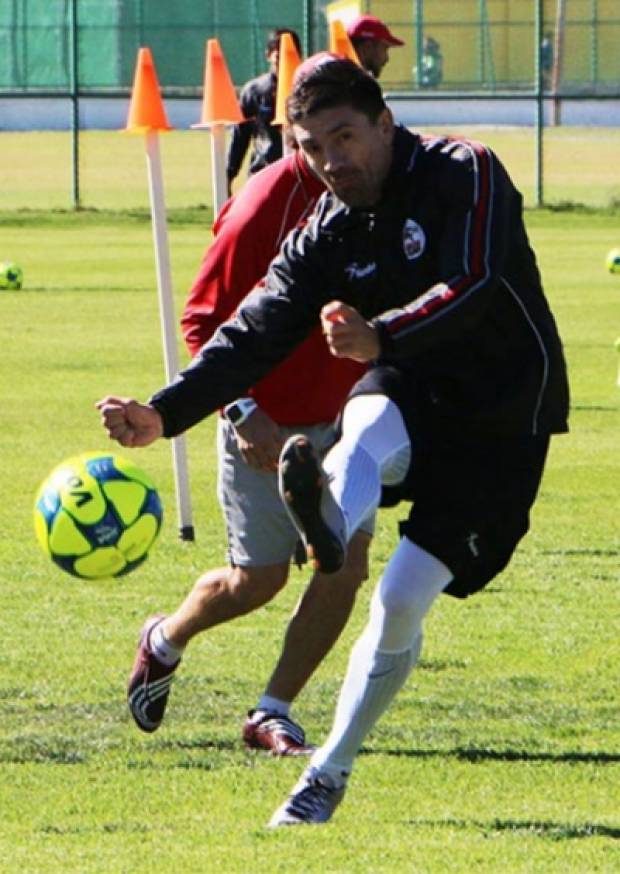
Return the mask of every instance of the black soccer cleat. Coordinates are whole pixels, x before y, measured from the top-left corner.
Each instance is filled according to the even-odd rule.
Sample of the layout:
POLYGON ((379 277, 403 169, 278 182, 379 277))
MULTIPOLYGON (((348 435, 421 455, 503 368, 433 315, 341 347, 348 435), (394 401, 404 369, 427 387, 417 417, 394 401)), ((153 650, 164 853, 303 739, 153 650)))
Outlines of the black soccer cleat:
POLYGON ((325 476, 317 452, 305 435, 293 435, 286 442, 281 453, 279 463, 279 490, 288 512, 304 543, 307 553, 319 571, 326 574, 336 573, 344 563, 346 555, 346 537, 344 531, 333 530, 325 520, 324 513, 331 501, 335 514, 342 519, 342 513, 326 487, 325 476))
POLYGON ((346 789, 346 784, 337 786, 328 776, 316 773, 314 769, 310 768, 304 773, 288 798, 275 812, 268 824, 268 828, 296 825, 317 825, 327 823, 342 800, 346 789))

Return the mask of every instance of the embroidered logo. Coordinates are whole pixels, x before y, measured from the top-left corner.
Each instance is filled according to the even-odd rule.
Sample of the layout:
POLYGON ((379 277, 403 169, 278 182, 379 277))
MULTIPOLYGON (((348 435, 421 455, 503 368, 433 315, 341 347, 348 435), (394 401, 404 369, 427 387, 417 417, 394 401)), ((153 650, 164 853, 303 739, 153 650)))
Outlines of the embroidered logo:
POLYGON ((472 554, 475 558, 479 557, 480 553, 477 542, 479 538, 478 533, 472 531, 466 538, 466 543, 470 550, 472 554))
POLYGON ((426 239, 424 231, 420 225, 412 219, 408 218, 403 225, 403 247, 406 258, 411 261, 416 259, 423 253, 426 243, 426 239))
POLYGON ((376 262, 372 262, 365 265, 361 265, 354 261, 353 263, 345 267, 345 272, 349 280, 358 279, 363 278, 375 272, 377 267, 376 262))

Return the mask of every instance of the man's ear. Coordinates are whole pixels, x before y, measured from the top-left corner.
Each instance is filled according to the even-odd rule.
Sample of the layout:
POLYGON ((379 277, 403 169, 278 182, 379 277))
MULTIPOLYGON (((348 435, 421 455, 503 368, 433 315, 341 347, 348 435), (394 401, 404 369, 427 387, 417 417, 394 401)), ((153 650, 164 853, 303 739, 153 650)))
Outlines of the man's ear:
POLYGON ((391 141, 394 131, 394 119, 391 111, 387 106, 380 114, 377 120, 377 125, 382 136, 384 136, 387 141, 391 141))

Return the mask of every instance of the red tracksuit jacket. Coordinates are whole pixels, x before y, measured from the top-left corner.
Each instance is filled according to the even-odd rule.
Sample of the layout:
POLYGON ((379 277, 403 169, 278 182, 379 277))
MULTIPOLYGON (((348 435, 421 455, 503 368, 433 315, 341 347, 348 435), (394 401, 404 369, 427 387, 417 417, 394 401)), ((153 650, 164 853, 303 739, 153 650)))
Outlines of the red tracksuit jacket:
MULTIPOLYGON (((214 226, 214 239, 205 256, 188 298, 181 321, 186 344, 191 354, 195 355, 246 296, 262 279, 289 231, 307 218, 325 187, 309 170, 301 155, 297 152, 276 162, 250 178, 239 193, 225 204, 214 226)), ((259 381, 250 392, 262 409, 279 424, 293 426, 314 424, 331 421, 338 413, 351 387, 364 371, 364 366, 347 359, 337 359, 330 354, 320 329, 316 329, 305 341, 267 376, 259 381)))

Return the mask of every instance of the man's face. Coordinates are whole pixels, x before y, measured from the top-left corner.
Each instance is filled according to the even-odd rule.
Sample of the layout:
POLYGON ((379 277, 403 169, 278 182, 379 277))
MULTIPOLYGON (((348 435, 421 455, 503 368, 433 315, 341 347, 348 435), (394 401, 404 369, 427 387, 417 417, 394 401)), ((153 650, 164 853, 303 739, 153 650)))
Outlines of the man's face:
POLYGON ((389 171, 392 156, 393 120, 389 110, 385 109, 374 123, 366 115, 348 106, 339 106, 320 111, 292 125, 293 133, 310 167, 343 202, 352 207, 370 208, 379 201, 384 183, 389 171))
POLYGON ((376 78, 380 78, 379 77, 383 68, 389 60, 389 48, 388 44, 379 40, 371 40, 369 39, 360 44, 358 48, 358 55, 362 66, 376 78))

